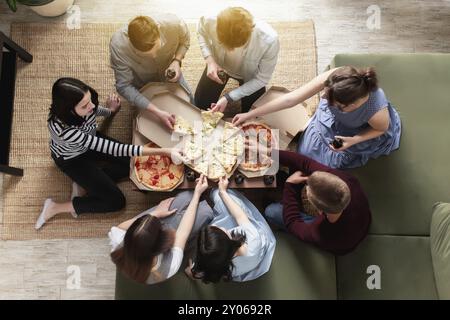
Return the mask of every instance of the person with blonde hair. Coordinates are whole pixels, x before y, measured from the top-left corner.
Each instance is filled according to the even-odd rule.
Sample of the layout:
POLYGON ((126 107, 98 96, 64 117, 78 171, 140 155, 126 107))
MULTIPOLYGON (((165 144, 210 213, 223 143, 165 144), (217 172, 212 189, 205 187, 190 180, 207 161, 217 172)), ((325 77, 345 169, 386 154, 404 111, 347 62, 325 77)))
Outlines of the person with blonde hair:
POLYGON ((242 110, 246 113, 255 101, 265 92, 265 87, 272 77, 277 61, 280 46, 277 33, 272 27, 263 21, 255 20, 251 14, 246 9, 239 7, 229 7, 214 17, 201 17, 198 26, 198 38, 202 54, 207 64, 195 92, 195 102, 197 107, 204 109, 210 108, 214 111, 219 111, 223 112, 230 102, 241 100, 242 110), (240 86, 219 98, 227 82, 229 77, 236 79, 240 86))
POLYGON ((147 98, 139 92, 140 88, 150 82, 178 82, 190 95, 193 103, 191 91, 181 72, 182 61, 190 45, 190 34, 186 23, 173 14, 162 14, 151 17, 145 16, 137 16, 127 25, 115 32, 110 41, 110 62, 115 75, 117 92, 133 105, 141 109, 145 109, 156 115, 165 126, 172 130, 175 122, 175 116, 157 107, 147 98))
POLYGON ((367 197, 357 179, 348 173, 325 166, 303 155, 293 152, 279 151, 280 165, 288 167, 290 175, 284 183, 282 201, 270 204, 265 210, 264 216, 273 224, 287 230, 301 240, 314 245, 335 255, 343 255, 353 251, 366 236, 371 222, 371 214, 367 197))

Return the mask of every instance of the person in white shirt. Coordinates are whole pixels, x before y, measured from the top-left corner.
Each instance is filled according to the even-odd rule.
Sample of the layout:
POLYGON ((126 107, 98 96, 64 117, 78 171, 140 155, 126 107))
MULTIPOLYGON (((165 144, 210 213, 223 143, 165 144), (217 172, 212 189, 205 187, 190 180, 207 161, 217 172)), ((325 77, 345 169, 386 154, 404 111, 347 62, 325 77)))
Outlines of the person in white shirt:
POLYGON ((197 182, 194 192, 187 191, 180 193, 174 198, 163 200, 156 208, 152 208, 131 219, 124 222, 116 227, 112 227, 108 235, 112 247, 111 258, 121 272, 130 278, 141 283, 152 284, 164 281, 176 274, 182 262, 186 244, 191 234, 197 231, 203 226, 209 223, 213 216, 213 211, 205 201, 200 201, 200 196, 208 187, 207 177, 201 175, 197 182))
POLYGON ((247 112, 253 104, 265 91, 265 87, 271 79, 277 62, 279 50, 279 42, 277 33, 271 26, 262 21, 255 21, 250 13, 246 9, 239 7, 230 7, 220 12, 217 17, 201 17, 198 26, 198 38, 202 54, 207 64, 196 90, 195 95, 195 103, 197 107, 204 109, 212 108, 213 111, 223 112, 230 102, 241 100, 242 111, 247 112), (238 81, 240 86, 219 98, 226 84, 230 76, 238 81), (225 72, 227 76, 224 81, 219 77, 221 72, 225 72))

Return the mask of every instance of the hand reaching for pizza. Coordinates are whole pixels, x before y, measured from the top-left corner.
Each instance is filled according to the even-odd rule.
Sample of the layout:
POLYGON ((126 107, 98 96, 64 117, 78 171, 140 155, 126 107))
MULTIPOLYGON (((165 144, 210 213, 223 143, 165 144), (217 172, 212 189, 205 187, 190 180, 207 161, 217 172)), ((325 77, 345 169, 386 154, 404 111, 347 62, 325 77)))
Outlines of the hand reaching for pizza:
POLYGON ((226 192, 226 191, 228 187, 229 181, 227 177, 225 176, 224 176, 220 178, 219 181, 218 185, 220 193, 221 192, 226 192))
POLYGON ((225 108, 227 107, 228 101, 225 97, 221 97, 215 104, 213 102, 211 105, 211 110, 214 112, 224 112, 225 108))
POLYGON ((208 181, 206 177, 202 173, 198 179, 197 178, 197 183, 195 188, 194 193, 198 195, 199 197, 208 187, 208 181))
POLYGON ((110 94, 106 102, 106 105, 109 110, 114 114, 118 112, 119 111, 121 106, 121 102, 119 97, 117 94, 113 93, 111 94, 110 94))
POLYGON ((151 213, 154 216, 158 218, 164 218, 171 215, 172 214, 177 211, 177 208, 170 210, 169 210, 172 203, 174 199, 174 197, 171 197, 160 202, 156 209, 151 213))
POLYGON ((242 124, 243 124, 248 121, 251 117, 249 114, 249 112, 245 113, 240 113, 235 115, 232 120, 232 124, 235 126, 239 126, 242 124))
POLYGON ((183 153, 182 151, 176 148, 172 148, 171 147, 169 156, 170 156, 172 161, 175 165, 179 165, 179 164, 188 162, 189 161, 183 153))
POLYGON ((159 110, 158 110, 156 114, 157 116, 160 120, 168 129, 173 130, 176 118, 175 115, 169 113, 165 111, 159 110))

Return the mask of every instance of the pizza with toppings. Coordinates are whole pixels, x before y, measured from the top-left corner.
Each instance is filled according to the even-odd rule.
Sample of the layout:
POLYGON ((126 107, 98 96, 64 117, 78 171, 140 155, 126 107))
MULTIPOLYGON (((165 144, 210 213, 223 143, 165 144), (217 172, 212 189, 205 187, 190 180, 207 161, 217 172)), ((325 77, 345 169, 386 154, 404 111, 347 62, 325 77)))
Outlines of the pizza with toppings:
POLYGON ((213 132, 222 118, 224 114, 220 112, 206 111, 202 111, 201 113, 203 128, 202 130, 204 135, 208 136, 213 132))
MULTIPOLYGON (((160 191, 168 191, 173 189, 182 181, 184 174, 184 164, 176 165, 174 164, 169 156, 163 155, 153 155, 151 156, 141 156, 135 157, 134 162, 135 175, 136 175, 138 181, 151 190, 160 191)), ((146 145, 150 147, 157 146, 151 143, 146 145)))
POLYGON ((252 143, 256 148, 252 150, 247 148, 245 151, 244 157, 239 166, 240 170, 254 172, 262 171, 270 168, 272 164, 271 153, 273 141, 271 128, 262 123, 256 122, 248 122, 243 125, 242 128, 245 138, 245 143, 248 143, 251 139, 252 143))
POLYGON ((203 111, 201 114, 202 121, 201 126, 202 130, 194 129, 192 135, 184 135, 182 150, 184 155, 187 159, 186 165, 187 165, 197 172, 205 175, 210 179, 216 181, 222 176, 226 176, 230 177, 237 166, 238 161, 242 156, 244 152, 244 138, 241 130, 230 123, 221 121, 224 113, 208 111, 203 111))

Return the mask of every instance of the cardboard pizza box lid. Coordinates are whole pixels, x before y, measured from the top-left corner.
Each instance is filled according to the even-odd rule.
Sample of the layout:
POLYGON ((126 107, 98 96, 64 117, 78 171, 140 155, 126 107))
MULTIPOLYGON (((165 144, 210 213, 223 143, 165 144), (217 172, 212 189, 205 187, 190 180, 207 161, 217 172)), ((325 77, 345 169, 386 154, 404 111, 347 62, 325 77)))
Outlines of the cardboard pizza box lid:
POLYGON ((188 102, 190 101, 189 92, 188 94, 187 90, 178 83, 164 82, 151 82, 140 88, 140 92, 150 100, 152 100, 154 95, 166 91, 168 91, 188 102))
MULTIPOLYGON (((142 109, 137 116, 136 121, 136 125, 137 131, 153 142, 162 147, 173 147, 180 142, 160 120, 152 113, 142 109)), ((153 104, 159 108, 172 114, 178 115, 191 122, 201 120, 200 110, 180 97, 168 91, 163 91, 153 95, 151 100, 153 104)), ((146 96, 147 91, 141 92, 146 96)))
MULTIPOLYGON (((162 147, 173 147, 181 142, 181 137, 176 134, 169 131, 163 123, 153 114, 145 110, 141 110, 138 115, 136 120, 137 130, 147 138, 162 147)), ((169 91, 163 91, 153 95, 152 102, 155 106, 172 114, 179 115, 195 126, 201 126, 202 119, 201 116, 201 110, 197 107, 184 100, 180 97, 169 91)), ((216 128, 223 128, 225 122, 221 119, 216 128)))
MULTIPOLYGON (((272 128, 279 129, 280 131, 280 138, 284 135, 288 136, 292 139, 300 132, 306 129, 310 118, 306 108, 306 104, 302 103, 293 107, 258 117, 259 120, 267 124, 272 128)), ((285 94, 290 92, 289 90, 283 87, 276 86, 272 86, 254 103, 252 109, 256 108, 285 94)), ((280 148, 282 145, 280 142, 280 148)))

